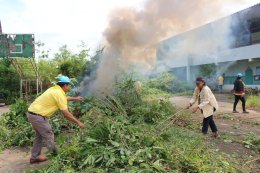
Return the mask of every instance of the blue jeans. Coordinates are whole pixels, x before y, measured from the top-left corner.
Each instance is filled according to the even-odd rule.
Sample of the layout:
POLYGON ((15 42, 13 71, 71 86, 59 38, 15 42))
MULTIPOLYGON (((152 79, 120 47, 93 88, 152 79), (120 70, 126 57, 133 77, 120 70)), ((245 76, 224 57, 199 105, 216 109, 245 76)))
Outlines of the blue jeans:
POLYGON ((223 91, 223 85, 218 85, 218 89, 219 93, 222 93, 223 91))

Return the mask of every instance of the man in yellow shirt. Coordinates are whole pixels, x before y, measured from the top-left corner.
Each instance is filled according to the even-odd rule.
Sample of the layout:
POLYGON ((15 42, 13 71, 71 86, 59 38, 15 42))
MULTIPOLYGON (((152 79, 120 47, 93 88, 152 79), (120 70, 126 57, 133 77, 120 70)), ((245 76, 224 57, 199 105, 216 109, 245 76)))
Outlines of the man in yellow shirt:
POLYGON ((220 75, 218 78, 218 89, 219 93, 222 93, 223 91, 224 79, 223 75, 220 75))
POLYGON ((78 124, 80 128, 84 128, 84 124, 74 117, 68 110, 67 101, 80 101, 84 99, 81 97, 67 97, 65 93, 69 91, 70 85, 70 79, 66 76, 60 76, 56 85, 52 87, 47 90, 41 95, 29 106, 27 115, 28 119, 36 133, 36 136, 33 145, 30 163, 34 163, 46 161, 47 159, 45 156, 41 155, 42 143, 45 142, 50 152, 56 153, 57 151, 54 140, 54 134, 48 120, 55 112, 59 109, 67 119, 78 124))

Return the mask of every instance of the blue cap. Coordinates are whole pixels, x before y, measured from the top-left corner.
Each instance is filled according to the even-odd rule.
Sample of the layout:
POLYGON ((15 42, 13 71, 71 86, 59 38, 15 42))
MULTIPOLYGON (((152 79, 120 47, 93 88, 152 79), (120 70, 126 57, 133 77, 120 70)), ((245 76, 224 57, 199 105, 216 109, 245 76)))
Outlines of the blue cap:
POLYGON ((238 73, 237 76, 238 77, 242 77, 244 75, 242 73, 238 73))
POLYGON ((69 83, 72 81, 68 78, 70 77, 64 76, 59 76, 58 78, 58 82, 56 83, 69 83))

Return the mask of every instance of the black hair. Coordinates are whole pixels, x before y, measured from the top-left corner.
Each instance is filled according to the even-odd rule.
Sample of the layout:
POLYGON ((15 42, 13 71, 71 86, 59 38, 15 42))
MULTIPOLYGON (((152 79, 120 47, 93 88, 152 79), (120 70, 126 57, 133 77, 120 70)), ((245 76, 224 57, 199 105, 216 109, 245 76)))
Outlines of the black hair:
POLYGON ((59 82, 56 84, 59 85, 61 88, 66 85, 69 85, 69 83, 59 82))
POLYGON ((206 84, 206 82, 203 77, 197 77, 196 80, 196 82, 203 82, 205 86, 206 84))

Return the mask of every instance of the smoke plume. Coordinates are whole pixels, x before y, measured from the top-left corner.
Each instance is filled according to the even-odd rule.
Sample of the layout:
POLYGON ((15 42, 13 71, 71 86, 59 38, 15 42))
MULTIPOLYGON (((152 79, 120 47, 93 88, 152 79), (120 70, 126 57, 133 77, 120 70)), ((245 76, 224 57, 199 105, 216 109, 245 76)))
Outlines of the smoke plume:
MULTIPOLYGON (((114 81, 124 71, 128 69, 129 65, 133 65, 138 64, 139 70, 152 70, 158 63, 156 57, 156 50, 159 44, 162 40, 195 28, 229 14, 231 12, 226 10, 228 6, 234 5, 245 2, 241 0, 230 0, 226 1, 220 0, 167 0, 147 0, 142 9, 124 8, 116 9, 110 13, 108 26, 103 33, 106 50, 105 50, 97 71, 97 75, 93 85, 95 91, 100 92, 109 91, 114 81)), ((215 40, 205 38, 201 39, 201 37, 206 33, 201 32, 194 35, 190 35, 190 39, 186 41, 182 44, 176 46, 183 51, 179 53, 188 52, 195 54, 207 54, 215 49, 220 45, 225 46, 227 42, 226 37, 229 33, 229 27, 228 22, 219 28, 224 31, 217 34, 215 40), (208 42, 214 43, 213 46, 209 47, 208 42)), ((178 63, 181 59, 181 58, 173 60, 172 57, 167 59, 164 63, 178 63)))

